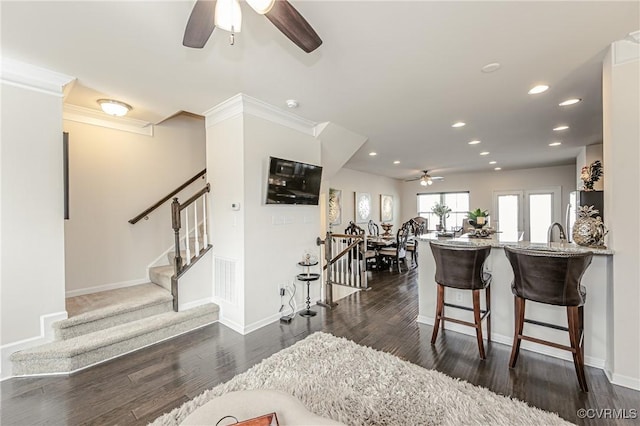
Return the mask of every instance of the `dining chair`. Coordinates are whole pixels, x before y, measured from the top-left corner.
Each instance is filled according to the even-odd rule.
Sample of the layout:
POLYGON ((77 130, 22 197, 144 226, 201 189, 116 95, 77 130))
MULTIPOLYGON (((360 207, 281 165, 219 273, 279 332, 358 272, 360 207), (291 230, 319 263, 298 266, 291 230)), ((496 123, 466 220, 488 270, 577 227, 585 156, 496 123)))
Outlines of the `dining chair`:
POLYGON ((368 225, 368 231, 370 236, 379 236, 379 227, 373 220, 369 220, 368 225))
POLYGON ((409 234, 409 230, 407 226, 403 226, 397 231, 396 242, 396 247, 383 247, 378 252, 379 256, 383 262, 388 263, 391 269, 395 263, 399 272, 401 272, 400 261, 403 261, 408 268, 406 264, 407 244, 409 234))

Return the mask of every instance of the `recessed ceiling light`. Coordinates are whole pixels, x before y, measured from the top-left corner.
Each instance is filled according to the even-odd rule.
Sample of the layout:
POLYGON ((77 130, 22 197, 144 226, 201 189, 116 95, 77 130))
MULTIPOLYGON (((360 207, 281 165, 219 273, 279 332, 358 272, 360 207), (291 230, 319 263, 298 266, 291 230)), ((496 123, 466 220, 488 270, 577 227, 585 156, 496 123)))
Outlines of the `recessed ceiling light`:
POLYGON ((450 127, 459 128, 457 127, 462 127, 466 125, 466 123, 462 122, 457 122, 451 125, 453 126, 450 127))
POLYGON ((481 156, 485 156, 490 154, 490 152, 486 151, 480 153, 481 156))
POLYGON ((502 169, 501 167, 495 167, 494 170, 498 171, 502 169))
POLYGON ((369 155, 372 156, 376 156, 377 154, 377 152, 370 152, 369 155))
POLYGON ((492 165, 497 163, 497 161, 491 161, 488 163, 492 165))
POLYGON ((483 73, 489 73, 494 72, 500 69, 501 68, 501 64, 496 62, 492 63, 490 63, 482 67, 481 70, 483 73))
POLYGON ((298 107, 299 105, 298 101, 293 99, 288 99, 290 100, 286 100, 286 103, 287 107, 293 109, 298 107))
POLYGON ((392 163, 395 164, 400 164, 400 161, 398 160, 396 160, 392 163))
POLYGON ((467 143, 470 145, 473 145, 481 143, 481 141, 479 140, 473 140, 467 143))
POLYGON ((559 106, 566 106, 573 105, 581 101, 583 99, 577 98, 571 98, 573 99, 568 99, 560 103, 559 102, 559 106))
POLYGON ((553 127, 553 131, 560 131, 569 129, 569 126, 565 125, 560 125, 562 126, 558 126, 554 128, 553 127))
POLYGON ((558 142, 549 143, 549 146, 553 147, 561 145, 561 142, 557 141, 558 142))
POLYGON ((550 86, 546 85, 537 85, 529 90, 528 93, 529 94, 537 94, 542 93, 548 90, 550 86))

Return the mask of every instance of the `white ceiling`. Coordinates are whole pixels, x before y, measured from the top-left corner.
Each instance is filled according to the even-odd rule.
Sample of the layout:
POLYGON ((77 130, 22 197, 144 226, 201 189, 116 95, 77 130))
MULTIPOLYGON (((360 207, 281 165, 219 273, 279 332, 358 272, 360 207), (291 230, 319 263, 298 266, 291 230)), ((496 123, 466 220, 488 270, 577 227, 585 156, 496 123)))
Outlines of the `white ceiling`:
POLYGON ((198 114, 241 92, 285 109, 285 99, 297 99, 301 105, 294 113, 317 122, 330 121, 370 138, 348 163, 346 167, 397 178, 417 177, 419 169, 428 169, 439 175, 463 171, 492 170, 491 159, 505 169, 572 163, 580 146, 601 142, 601 62, 609 44, 640 28, 640 2, 542 2, 314 1, 290 1, 314 27, 325 43, 308 55, 283 36, 266 18, 258 15, 243 3, 243 28, 232 47, 228 42, 228 33, 217 28, 203 50, 187 49, 180 44, 193 1, 163 2, 136 1, 126 2, 1 2, 2 55, 79 78, 67 102, 97 110, 96 98, 107 96, 132 104, 131 118, 158 122, 182 110, 198 114), (536 83, 547 83, 551 90, 533 97, 526 92, 536 83), (493 61, 503 64, 499 72, 484 74, 479 68, 493 61), (584 102, 560 109, 558 103, 568 97, 581 97, 584 102), (572 128, 560 134, 551 130, 558 124, 568 124, 572 128), (468 125, 457 130, 449 126, 460 119, 468 125), (550 149, 549 142, 561 140, 562 146, 550 149), (479 138, 483 143, 471 147, 467 142, 479 138), (486 150, 492 153, 482 158, 478 153, 486 150))

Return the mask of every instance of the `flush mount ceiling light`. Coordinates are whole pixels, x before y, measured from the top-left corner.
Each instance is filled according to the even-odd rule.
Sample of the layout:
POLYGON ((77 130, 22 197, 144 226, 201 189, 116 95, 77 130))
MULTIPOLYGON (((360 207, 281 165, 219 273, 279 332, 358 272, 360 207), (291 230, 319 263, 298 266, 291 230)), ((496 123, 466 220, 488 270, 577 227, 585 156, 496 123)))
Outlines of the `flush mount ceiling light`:
POLYGON ((529 94, 539 94, 544 92, 548 90, 550 86, 546 85, 537 85, 529 90, 528 93, 529 94))
POLYGON ((554 128, 553 127, 553 131, 561 131, 569 129, 569 126, 565 125, 560 125, 562 126, 558 126, 554 128))
POLYGON ((550 143, 549 144, 550 147, 560 146, 562 143, 558 141, 550 143))
POLYGON ((566 106, 573 105, 581 101, 583 99, 577 98, 570 98, 572 99, 568 99, 560 103, 559 102, 559 106, 566 106))
POLYGON ((131 106, 125 103, 119 101, 108 99, 100 99, 97 101, 104 113, 114 116, 120 117, 126 115, 132 108, 131 106))
POLYGON ((481 70, 484 73, 491 73, 496 71, 500 69, 501 68, 501 64, 496 62, 492 63, 490 63, 482 67, 481 70))
POLYGON ((457 122, 453 124, 450 126, 456 128, 462 127, 466 125, 466 123, 462 122, 457 122))
POLYGON ((478 155, 484 156, 488 155, 491 153, 487 151, 483 151, 485 152, 482 152, 478 155))
POLYGON ((481 143, 481 141, 479 140, 473 140, 467 143, 470 145, 475 145, 481 143))

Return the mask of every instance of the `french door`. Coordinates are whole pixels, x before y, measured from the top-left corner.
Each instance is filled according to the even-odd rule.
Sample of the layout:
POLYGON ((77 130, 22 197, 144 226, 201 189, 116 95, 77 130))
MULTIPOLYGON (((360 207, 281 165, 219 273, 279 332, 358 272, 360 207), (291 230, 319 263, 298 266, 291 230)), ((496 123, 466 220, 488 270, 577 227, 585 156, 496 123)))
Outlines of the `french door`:
POLYGON ((500 238, 504 241, 530 241, 536 243, 547 243, 547 231, 550 225, 555 222, 561 222, 561 188, 557 187, 529 190, 495 191, 493 195, 494 201, 495 220, 493 224, 501 234, 500 238))

